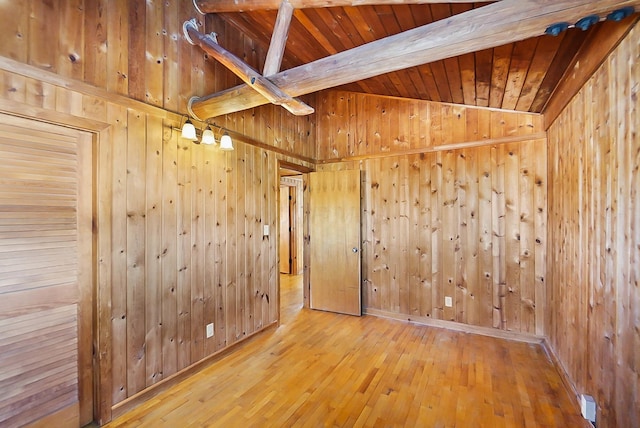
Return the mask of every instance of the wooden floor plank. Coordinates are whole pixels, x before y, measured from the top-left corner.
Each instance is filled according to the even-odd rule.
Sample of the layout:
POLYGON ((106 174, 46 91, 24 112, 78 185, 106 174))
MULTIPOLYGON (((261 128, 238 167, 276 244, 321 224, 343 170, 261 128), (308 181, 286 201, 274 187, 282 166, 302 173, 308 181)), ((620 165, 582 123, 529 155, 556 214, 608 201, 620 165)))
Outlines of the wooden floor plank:
POLYGON ((198 373, 107 425, 108 428, 138 426, 168 427, 181 426, 336 426, 521 427, 586 426, 554 367, 540 345, 510 341, 368 316, 359 317, 302 309, 302 275, 281 277, 281 325, 239 344, 235 351, 222 357, 198 373))

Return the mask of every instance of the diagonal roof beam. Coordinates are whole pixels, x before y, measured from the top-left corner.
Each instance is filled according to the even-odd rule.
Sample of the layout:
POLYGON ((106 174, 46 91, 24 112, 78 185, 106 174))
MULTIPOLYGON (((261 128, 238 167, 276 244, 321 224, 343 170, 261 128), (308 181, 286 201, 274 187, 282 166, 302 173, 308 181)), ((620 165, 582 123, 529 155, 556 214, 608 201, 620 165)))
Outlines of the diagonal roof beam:
POLYGON ((269 76, 277 73, 280 69, 285 49, 294 8, 288 0, 283 0, 279 8, 274 30, 266 57, 263 73, 264 76, 269 76))
MULTIPOLYGON (((197 29, 197 25, 194 19, 184 23, 183 27, 184 35, 191 44, 197 45, 239 77, 253 90, 264 98, 266 102, 270 102, 277 105, 281 105, 294 115, 307 115, 313 113, 314 109, 303 102, 290 96, 285 92, 239 58, 218 45, 215 33, 210 35, 203 35, 197 29)), ((189 111, 200 120, 204 119, 196 112, 189 111)))
MULTIPOLYGON (((502 0, 502 1, 475 9, 342 52, 270 76, 269 80, 291 96, 299 96, 422 64, 494 47, 542 35, 547 27, 555 23, 564 21, 573 23, 590 14, 603 16, 612 11, 626 6, 639 7, 640 0, 558 0, 552 2, 548 0, 502 0)), ((207 118, 235 112, 265 104, 265 99, 244 84, 236 87, 192 101, 189 106, 198 117, 207 118)))
MULTIPOLYGON (((242 12, 260 10, 274 10, 279 8, 281 0, 193 0, 195 8, 202 13, 242 12)), ((310 8, 322 8, 327 7, 350 6, 381 5, 416 4, 443 3, 468 3, 473 0, 290 0, 292 6, 297 9, 310 8)), ((500 1, 498 0, 488 0, 491 1, 500 1)))

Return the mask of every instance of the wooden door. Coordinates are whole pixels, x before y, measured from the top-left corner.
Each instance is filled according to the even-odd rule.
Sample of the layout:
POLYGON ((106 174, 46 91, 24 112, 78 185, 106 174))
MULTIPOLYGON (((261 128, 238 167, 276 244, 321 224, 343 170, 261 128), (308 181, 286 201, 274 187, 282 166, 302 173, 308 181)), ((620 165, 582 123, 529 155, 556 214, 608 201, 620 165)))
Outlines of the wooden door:
POLYGON ((279 231, 280 235, 279 242, 280 273, 291 274, 291 230, 290 187, 285 185, 280 185, 280 227, 279 231))
POLYGON ((0 268, 0 389, 2 397, 0 409, 0 426, 20 426, 36 421, 49 426, 83 425, 93 420, 92 331, 92 138, 91 134, 67 128, 0 114, 0 268))
POLYGON ((360 250, 360 170, 324 172, 309 173, 309 199, 310 299, 310 308, 361 316, 360 250))

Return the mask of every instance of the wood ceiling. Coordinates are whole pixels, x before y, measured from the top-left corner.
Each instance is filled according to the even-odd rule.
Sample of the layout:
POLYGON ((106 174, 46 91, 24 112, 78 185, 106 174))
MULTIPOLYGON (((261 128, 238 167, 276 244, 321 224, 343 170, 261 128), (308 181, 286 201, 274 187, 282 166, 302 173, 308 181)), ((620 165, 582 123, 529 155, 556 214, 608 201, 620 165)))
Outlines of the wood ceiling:
MULTIPOLYGON (((429 63, 365 79, 338 87, 345 90, 390 96, 530 112, 542 112, 551 95, 576 57, 585 46, 595 43, 602 34, 611 30, 611 26, 626 24, 608 21, 596 24, 586 31, 573 27, 556 37, 546 35, 429 63)), ((281 70, 287 70, 374 41, 490 4, 486 3, 456 3, 374 5, 294 9, 281 70)), ((278 14, 278 10, 249 10, 240 12, 223 12, 217 14, 224 20, 252 39, 268 48, 278 14)))

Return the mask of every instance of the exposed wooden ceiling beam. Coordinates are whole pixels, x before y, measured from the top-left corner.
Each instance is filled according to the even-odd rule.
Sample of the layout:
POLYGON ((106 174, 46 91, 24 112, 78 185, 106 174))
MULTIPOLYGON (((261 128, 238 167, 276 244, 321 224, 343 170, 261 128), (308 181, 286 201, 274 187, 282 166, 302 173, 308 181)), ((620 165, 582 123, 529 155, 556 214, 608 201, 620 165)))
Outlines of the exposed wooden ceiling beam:
POLYGON ((263 73, 264 76, 269 76, 277 73, 280 69, 285 49, 294 8, 288 0, 282 0, 278 13, 269 48, 266 57, 263 73))
MULTIPOLYGON (((202 13, 242 12, 260 10, 274 10, 280 8, 281 0, 193 0, 195 8, 202 13)), ((472 0, 290 0, 291 5, 296 9, 347 6, 386 5, 413 4, 448 3, 468 3, 472 0)), ((491 1, 501 1, 499 0, 488 0, 491 1)))
MULTIPOLYGON (((294 97, 365 79, 386 73, 498 46, 542 35, 548 26, 561 21, 573 23, 590 14, 603 15, 622 6, 640 6, 640 0, 602 0, 595 2, 588 0, 560 0, 553 2, 546 0, 504 0, 376 41, 270 76, 269 80, 289 95, 294 97)), ((245 85, 242 85, 195 100, 191 104, 192 111, 200 118, 214 117, 258 106, 266 103, 264 98, 245 85)))
MULTIPOLYGON (((195 20, 185 22, 183 28, 184 32, 189 42, 200 47, 207 53, 217 60, 240 78, 253 90, 264 98, 264 103, 269 102, 277 105, 281 105, 294 115, 307 115, 313 113, 314 109, 303 102, 290 96, 239 58, 218 45, 215 35, 204 35, 199 32, 195 20)), ((195 112, 193 112, 198 118, 203 119, 195 112)))

